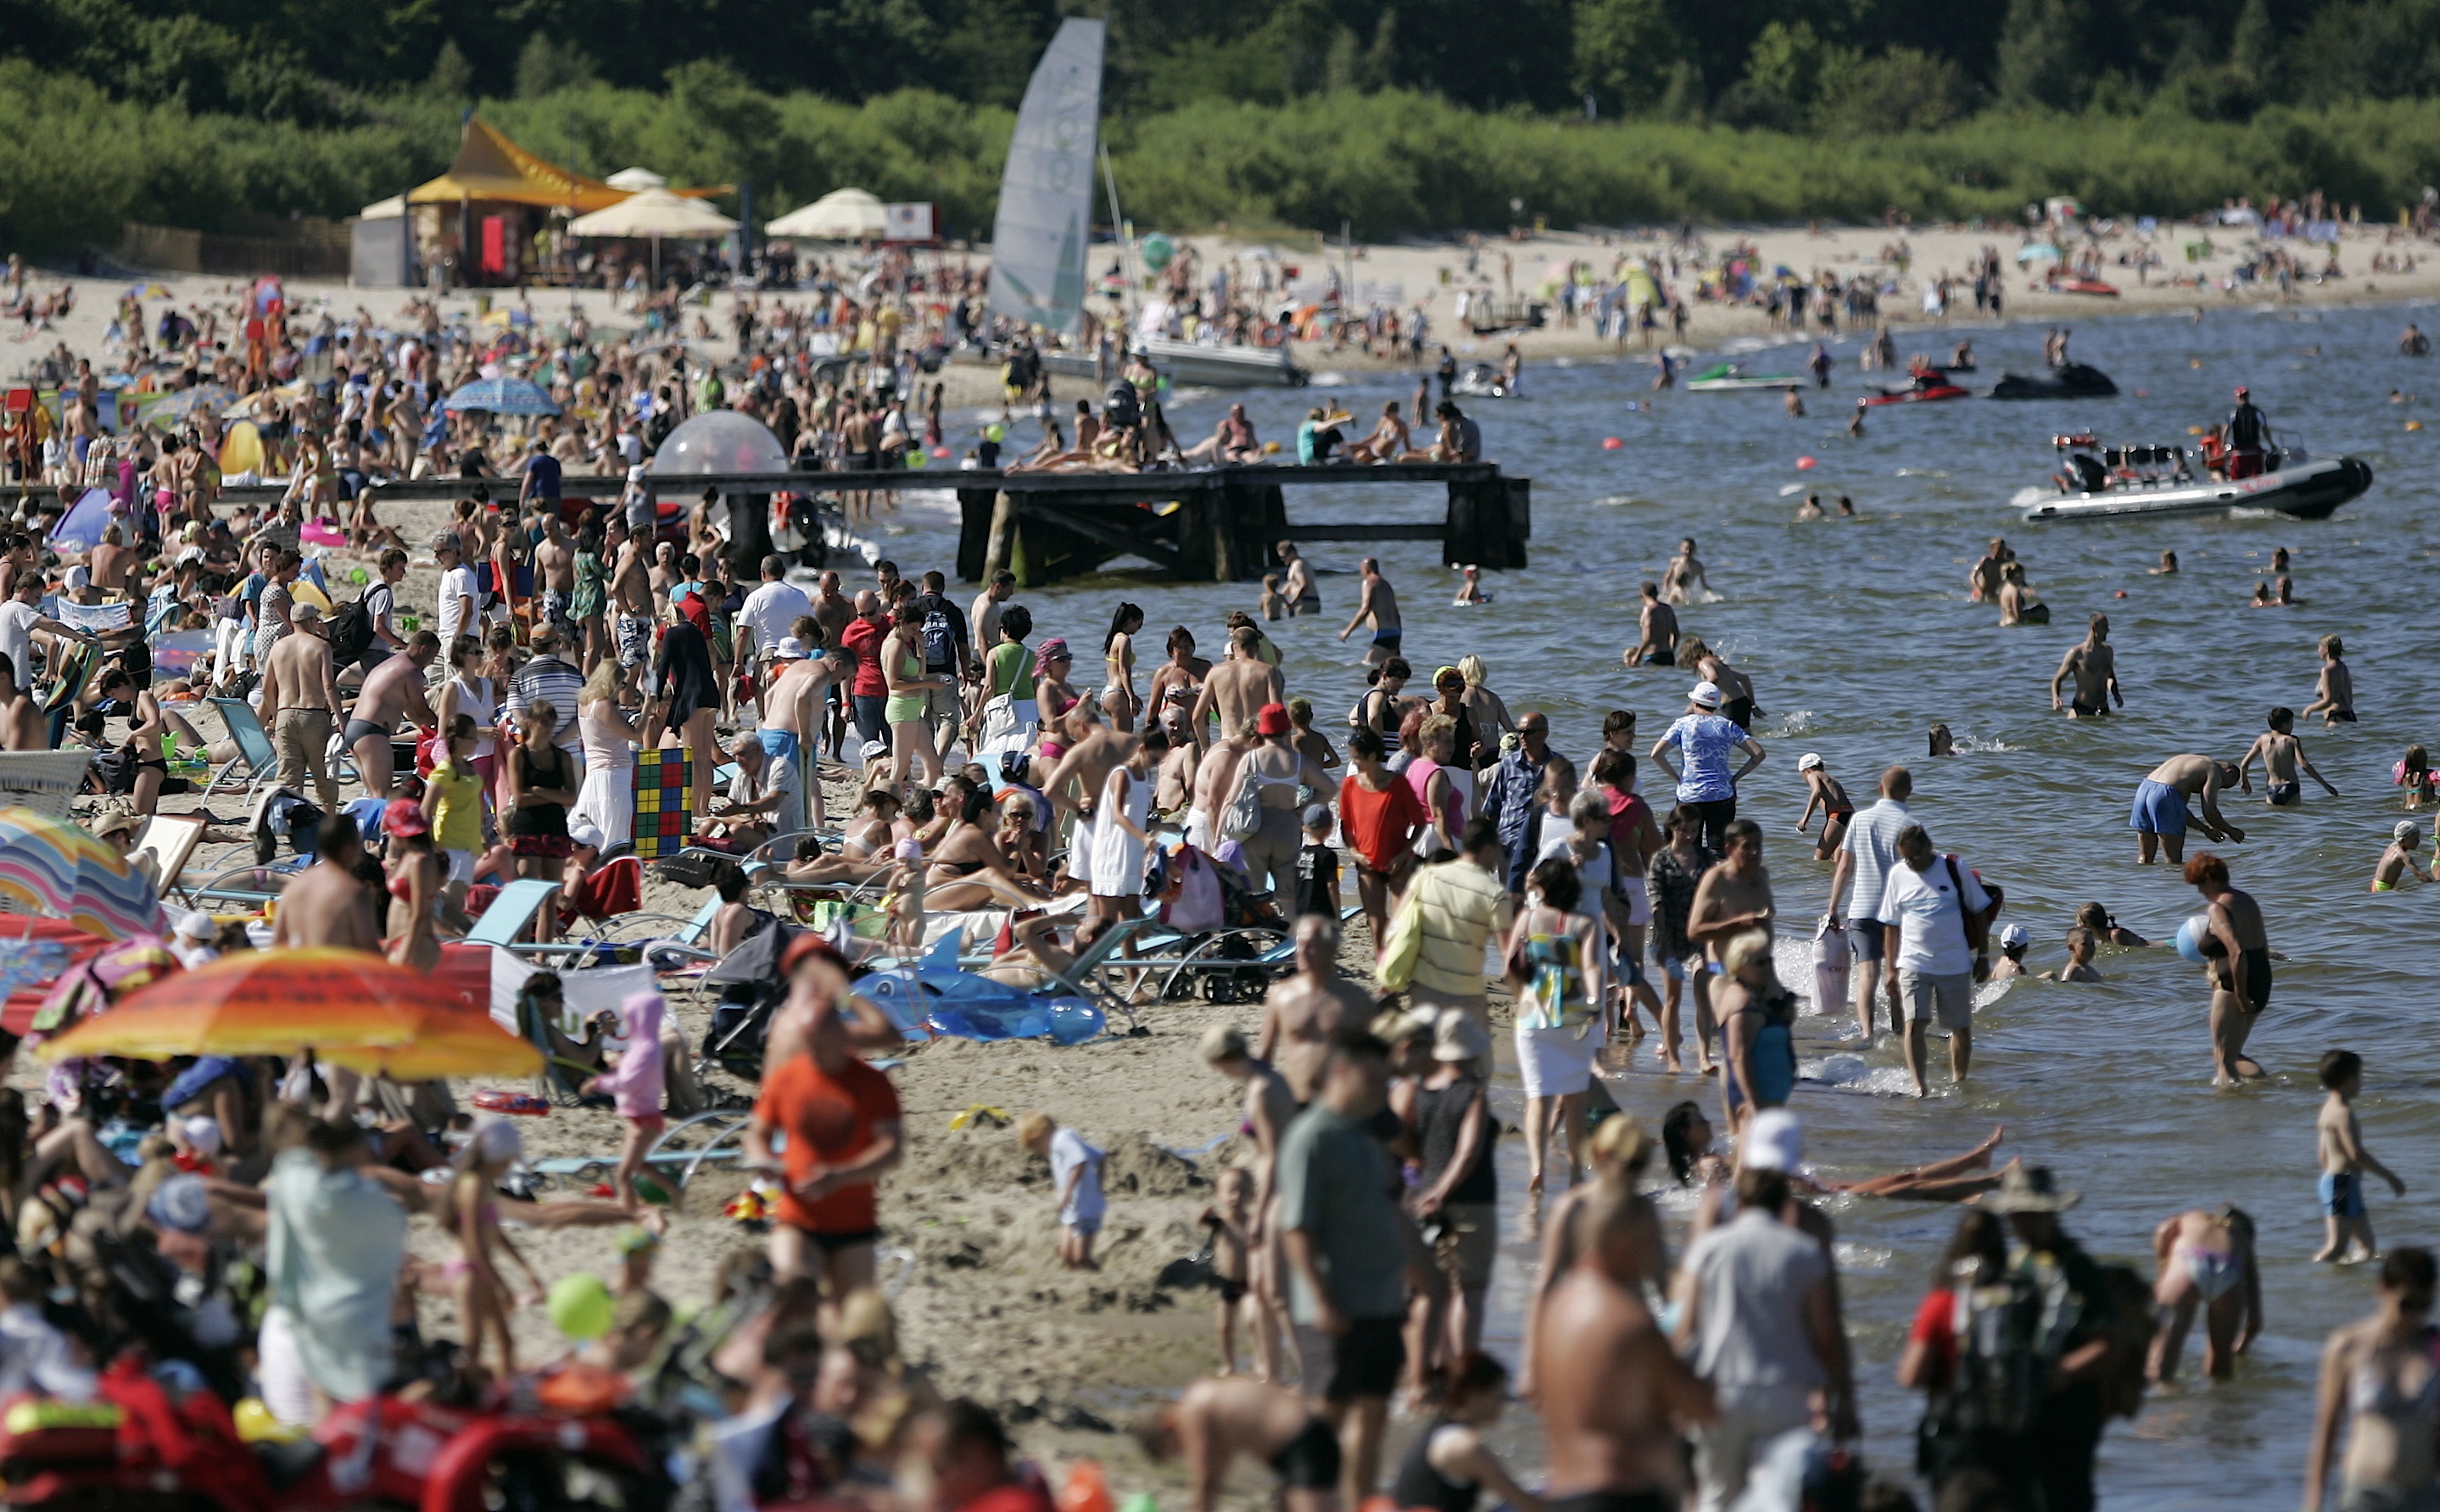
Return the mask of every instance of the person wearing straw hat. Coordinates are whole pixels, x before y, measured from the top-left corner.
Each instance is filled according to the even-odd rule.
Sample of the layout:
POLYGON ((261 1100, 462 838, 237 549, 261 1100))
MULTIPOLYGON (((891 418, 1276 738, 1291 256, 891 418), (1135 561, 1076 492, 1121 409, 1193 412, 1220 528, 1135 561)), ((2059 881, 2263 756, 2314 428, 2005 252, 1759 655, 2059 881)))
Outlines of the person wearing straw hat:
POLYGON ((2080 1193, 2060 1188, 2048 1166, 2012 1165, 2003 1172, 2000 1187, 1982 1199, 1981 1209, 2003 1216, 2011 1233, 2009 1287, 2038 1305, 2037 1317, 2054 1324, 2033 1343, 2046 1363, 2050 1385, 2025 1431, 2025 1467, 2040 1484, 2044 1506, 2054 1512, 2085 1512, 2097 1503, 2092 1482, 2093 1460, 2108 1412, 2105 1383, 2112 1369, 2116 1311, 2108 1280, 2097 1264, 2065 1233, 2058 1216, 2078 1203, 2080 1193))

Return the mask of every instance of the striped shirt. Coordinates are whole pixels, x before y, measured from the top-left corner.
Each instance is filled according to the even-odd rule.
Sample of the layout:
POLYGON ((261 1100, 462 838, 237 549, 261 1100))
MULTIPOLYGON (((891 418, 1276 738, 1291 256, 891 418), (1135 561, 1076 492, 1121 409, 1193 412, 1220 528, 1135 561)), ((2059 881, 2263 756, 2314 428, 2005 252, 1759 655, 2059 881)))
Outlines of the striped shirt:
POLYGON ((551 704, 558 717, 553 735, 555 746, 573 750, 582 747, 578 719, 578 696, 584 678, 573 666, 554 656, 545 655, 533 657, 511 678, 512 711, 520 713, 537 700, 551 704))

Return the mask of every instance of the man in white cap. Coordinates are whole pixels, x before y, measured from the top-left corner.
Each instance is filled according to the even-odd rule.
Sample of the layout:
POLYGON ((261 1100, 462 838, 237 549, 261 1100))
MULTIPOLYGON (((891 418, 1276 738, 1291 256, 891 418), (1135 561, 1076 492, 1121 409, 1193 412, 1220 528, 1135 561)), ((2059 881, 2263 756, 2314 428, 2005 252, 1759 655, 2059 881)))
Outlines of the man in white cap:
POLYGON ((1675 781, 1678 804, 1695 809, 1704 821, 1704 846, 1716 852, 1724 848, 1726 825, 1736 816, 1736 784, 1764 762, 1766 750, 1748 731, 1719 713, 1724 698, 1721 688, 1707 679, 1689 690, 1687 710, 1654 745, 1649 754, 1675 781), (1741 750, 1748 756, 1743 765, 1731 769, 1731 753, 1741 750))
POLYGON ((220 953, 215 945, 218 933, 217 926, 211 915, 201 911, 186 913, 179 921, 169 948, 184 967, 193 969, 217 959, 220 953))
POLYGON ((1745 1490, 1749 1472, 1781 1435, 1809 1430, 1816 1393, 1825 1396, 1833 1438, 1858 1435, 1849 1353, 1839 1313, 1833 1263, 1823 1245, 1799 1226, 1789 1172, 1771 1162, 1793 1163, 1802 1152, 1801 1127, 1784 1108, 1757 1112, 1745 1136, 1735 1219, 1706 1233, 1690 1247, 1676 1283, 1677 1344, 1713 1390, 1718 1418, 1696 1431, 1695 1469, 1700 1508, 1714 1512, 1734 1503, 1745 1490))

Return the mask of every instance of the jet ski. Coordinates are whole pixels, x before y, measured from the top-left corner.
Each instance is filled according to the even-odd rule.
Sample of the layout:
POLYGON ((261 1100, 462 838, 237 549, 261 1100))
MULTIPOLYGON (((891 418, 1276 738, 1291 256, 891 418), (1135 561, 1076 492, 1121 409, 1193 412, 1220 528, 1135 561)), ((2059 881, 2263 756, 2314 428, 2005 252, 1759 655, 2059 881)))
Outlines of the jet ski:
POLYGON ((2113 381, 2102 371, 2081 363, 2070 363, 2042 374, 2027 376, 2006 371, 1987 397, 2006 400, 2098 398, 2115 396, 2119 391, 2113 381))
POLYGON ((1510 387, 1500 368, 1490 363, 1468 363, 1451 384, 1450 392, 1455 395, 1477 398, 1504 398, 1516 396, 1517 391, 1510 387))
POLYGON ((1930 369, 1918 369, 1911 371, 1910 384, 1906 387, 1882 389, 1860 402, 1867 405, 1874 406, 1901 404, 1933 402, 1972 397, 1969 390, 1954 383, 1946 371, 1930 369))
POLYGON ((1737 363, 1724 363, 1688 379, 1686 387, 1695 392, 1799 389, 1808 387, 1806 379, 1797 374, 1747 374, 1737 363))
POLYGON ((2314 459, 2299 446, 2268 452, 2262 473, 2234 480, 2216 476, 2182 446, 2154 445, 2099 446, 2090 435, 2054 437, 2064 461, 2050 489, 2025 488, 2012 500, 2027 522, 2181 516, 2257 510, 2280 513, 2298 519, 2322 519, 2367 491, 2375 478, 2370 465, 2355 458, 2314 459))

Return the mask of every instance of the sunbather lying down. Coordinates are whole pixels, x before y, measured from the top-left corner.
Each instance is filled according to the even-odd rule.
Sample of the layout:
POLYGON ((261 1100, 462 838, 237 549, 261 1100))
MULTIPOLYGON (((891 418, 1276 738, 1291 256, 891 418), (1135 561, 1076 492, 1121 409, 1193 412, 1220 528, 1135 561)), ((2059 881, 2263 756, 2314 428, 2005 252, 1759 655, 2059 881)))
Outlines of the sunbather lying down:
POLYGON ((978 975, 1022 990, 1040 991, 1074 972, 1078 955, 1101 934, 1111 921, 1090 917, 1077 926, 1071 949, 1059 945, 1058 921, 1046 915, 1021 913, 1011 920, 1012 948, 999 954, 978 975))
POLYGON ((1990 1170, 1992 1154, 2003 1138, 2004 1126, 1996 1126, 1987 1140, 1967 1153, 1911 1169, 1853 1182, 1813 1177, 1813 1184, 1824 1191, 1915 1200, 1970 1202, 2001 1184, 2002 1172, 1990 1170))

